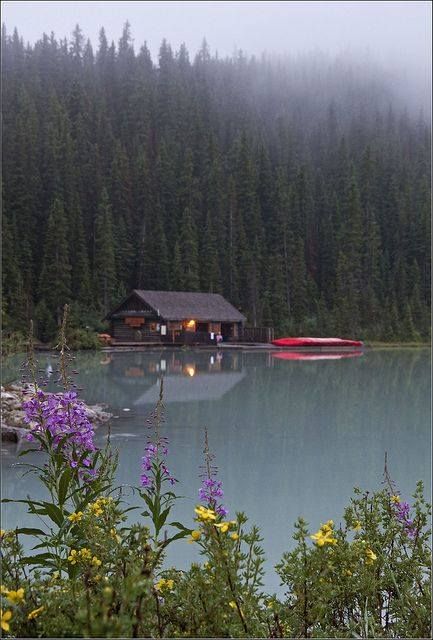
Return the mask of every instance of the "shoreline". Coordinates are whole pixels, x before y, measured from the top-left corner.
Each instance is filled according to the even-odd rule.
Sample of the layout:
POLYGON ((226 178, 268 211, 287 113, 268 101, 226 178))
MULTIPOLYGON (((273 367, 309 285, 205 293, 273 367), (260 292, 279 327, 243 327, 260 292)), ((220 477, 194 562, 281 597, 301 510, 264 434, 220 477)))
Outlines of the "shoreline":
MULTIPOLYGON (((21 404, 32 397, 32 385, 14 382, 7 384, 1 386, 1 410, 2 414, 1 435, 1 442, 7 442, 18 443, 25 438, 31 428, 31 424, 26 424, 24 420, 25 414, 21 404)), ((106 404, 101 403, 93 405, 88 405, 83 402, 88 418, 91 419, 95 427, 109 421, 114 415, 105 410, 108 408, 106 404)), ((43 392, 47 395, 57 395, 57 393, 43 392)))

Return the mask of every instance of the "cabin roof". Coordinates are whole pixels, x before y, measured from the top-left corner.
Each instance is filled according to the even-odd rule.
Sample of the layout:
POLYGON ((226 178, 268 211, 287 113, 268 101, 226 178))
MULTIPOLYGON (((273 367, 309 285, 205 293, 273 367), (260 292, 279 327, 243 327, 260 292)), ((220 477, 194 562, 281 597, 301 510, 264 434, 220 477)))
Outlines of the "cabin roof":
MULTIPOLYGON (((178 320, 193 319, 199 321, 232 322, 242 322, 246 321, 246 317, 242 314, 221 295, 213 293, 170 291, 155 291, 134 289, 126 300, 130 298, 134 294, 140 298, 143 302, 151 307, 165 320, 178 320)), ((110 317, 117 310, 113 310, 107 317, 110 317)))

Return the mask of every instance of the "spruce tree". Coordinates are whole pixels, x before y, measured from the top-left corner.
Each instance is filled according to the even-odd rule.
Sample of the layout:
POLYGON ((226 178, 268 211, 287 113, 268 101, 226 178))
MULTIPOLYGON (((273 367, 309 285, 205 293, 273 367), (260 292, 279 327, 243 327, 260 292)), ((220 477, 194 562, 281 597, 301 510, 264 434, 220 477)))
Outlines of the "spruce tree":
POLYGON ((68 303, 71 298, 71 270, 68 244, 66 234, 67 224, 62 201, 57 197, 50 207, 43 247, 44 247, 38 290, 38 301, 45 304, 57 326, 61 325, 64 304, 68 303))
POLYGON ((113 232, 112 210, 107 191, 104 187, 101 193, 100 202, 95 222, 94 241, 93 276, 94 286, 94 296, 102 313, 108 313, 112 306, 117 286, 113 232))
POLYGON ((191 211, 187 206, 184 210, 179 233, 179 237, 181 252, 181 259, 184 282, 189 291, 200 291, 199 262, 197 232, 191 211))

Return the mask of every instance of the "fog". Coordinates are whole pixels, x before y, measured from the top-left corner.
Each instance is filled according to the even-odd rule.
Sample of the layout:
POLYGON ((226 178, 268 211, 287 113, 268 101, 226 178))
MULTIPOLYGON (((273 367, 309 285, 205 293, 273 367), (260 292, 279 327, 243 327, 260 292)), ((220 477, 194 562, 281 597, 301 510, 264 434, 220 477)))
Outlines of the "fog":
POLYGON ((96 49, 99 29, 104 26, 108 39, 118 42, 124 22, 130 21, 136 50, 146 41, 155 61, 161 41, 165 37, 176 51, 184 41, 192 57, 205 37, 213 54, 217 52, 220 57, 230 56, 237 50, 241 50, 247 55, 297 56, 312 52, 318 55, 337 57, 344 60, 367 61, 370 68, 375 65, 385 68, 397 91, 409 108, 421 106, 429 112, 431 85, 431 2, 209 2, 3 2, 3 18, 9 34, 16 27, 25 42, 34 43, 44 33, 54 32, 57 38, 69 37, 77 22, 96 49))

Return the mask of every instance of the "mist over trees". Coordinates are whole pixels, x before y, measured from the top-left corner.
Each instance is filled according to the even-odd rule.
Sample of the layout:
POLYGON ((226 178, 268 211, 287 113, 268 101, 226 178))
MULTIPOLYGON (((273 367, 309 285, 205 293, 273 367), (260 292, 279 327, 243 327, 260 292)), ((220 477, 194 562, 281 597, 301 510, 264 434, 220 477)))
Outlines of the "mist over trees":
POLYGON ((75 323, 99 328, 102 316, 132 288, 220 292, 246 314, 251 325, 272 326, 281 334, 338 334, 352 337, 412 340, 430 335, 430 126, 422 116, 404 111, 380 70, 315 55, 295 59, 251 58, 241 53, 221 60, 204 44, 192 61, 185 46, 175 52, 163 41, 156 62, 145 45, 134 51, 130 27, 126 24, 117 46, 108 42, 102 29, 96 51, 77 25, 69 42, 45 35, 33 46, 25 46, 16 29, 11 36, 3 26, 3 321, 6 331, 22 330, 33 316, 40 339, 54 336, 64 302, 71 302, 75 323))

